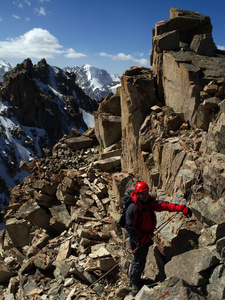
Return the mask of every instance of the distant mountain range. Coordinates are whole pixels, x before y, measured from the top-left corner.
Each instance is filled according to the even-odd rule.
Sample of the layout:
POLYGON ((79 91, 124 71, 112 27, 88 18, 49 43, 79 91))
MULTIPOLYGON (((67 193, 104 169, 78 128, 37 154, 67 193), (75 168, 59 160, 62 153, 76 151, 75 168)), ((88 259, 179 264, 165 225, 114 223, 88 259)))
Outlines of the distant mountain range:
POLYGON ((99 100, 106 97, 110 92, 111 92, 115 93, 116 89, 116 88, 120 86, 120 77, 116 74, 109 74, 106 70, 97 68, 88 64, 86 64, 81 67, 73 67, 75 68, 67 67, 63 69, 68 72, 72 72, 76 74, 76 82, 81 89, 92 99, 99 100))

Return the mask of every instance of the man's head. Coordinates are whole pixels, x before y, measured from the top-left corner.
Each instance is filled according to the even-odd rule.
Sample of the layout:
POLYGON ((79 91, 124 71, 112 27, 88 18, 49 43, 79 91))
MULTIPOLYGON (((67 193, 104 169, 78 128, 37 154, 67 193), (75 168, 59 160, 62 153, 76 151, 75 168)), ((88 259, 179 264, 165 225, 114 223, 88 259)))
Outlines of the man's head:
POLYGON ((141 201, 146 202, 148 200, 149 196, 149 189, 148 185, 144 182, 138 182, 135 186, 135 194, 136 192, 138 197, 141 201))

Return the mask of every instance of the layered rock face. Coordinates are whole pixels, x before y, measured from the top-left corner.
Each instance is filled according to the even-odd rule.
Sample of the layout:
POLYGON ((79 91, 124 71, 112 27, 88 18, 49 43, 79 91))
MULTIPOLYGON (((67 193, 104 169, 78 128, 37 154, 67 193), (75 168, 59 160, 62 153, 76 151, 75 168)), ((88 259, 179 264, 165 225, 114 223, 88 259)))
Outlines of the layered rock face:
POLYGON ((151 191, 156 193, 158 199, 179 204, 187 204, 193 211, 193 218, 187 219, 181 214, 172 215, 164 211, 157 214, 158 226, 154 235, 154 245, 150 246, 144 276, 153 284, 149 287, 145 285, 137 294, 136 299, 224 299, 225 291, 225 195, 224 180, 225 158, 225 97, 223 60, 225 55, 215 49, 211 36, 212 25, 209 18, 200 14, 171 8, 171 19, 156 24, 153 39, 153 51, 152 56, 153 70, 141 67, 134 67, 124 72, 121 78, 121 86, 114 95, 110 94, 104 99, 95 115, 95 128, 86 131, 82 136, 74 129, 71 136, 64 136, 53 148, 52 155, 44 159, 21 163, 21 167, 31 174, 22 183, 13 189, 4 218, 6 229, 2 234, 2 243, 0 267, 0 277, 2 293, 7 297, 22 299, 35 297, 39 299, 57 298, 63 299, 84 298, 103 299, 126 299, 130 256, 126 251, 127 234, 118 225, 124 192, 133 187, 137 181, 144 180, 149 184, 151 191), (214 64, 220 61, 220 68, 214 64))
MULTIPOLYGON (((154 31, 153 42, 153 51, 151 57, 153 65, 153 70, 148 70, 148 74, 137 68, 135 76, 132 69, 125 72, 121 79, 121 119, 123 152, 122 163, 123 169, 129 172, 134 169, 153 187, 161 187, 172 193, 179 189, 182 179, 181 170, 193 168, 198 174, 200 165, 202 170, 205 166, 197 161, 203 160, 207 164, 211 157, 205 158, 209 153, 209 149, 220 142, 216 136, 216 143, 211 133, 209 142, 208 129, 213 130, 213 125, 220 123, 218 136, 222 136, 224 121, 223 117, 224 81, 224 69, 225 56, 212 47, 213 41, 209 40, 206 49, 213 48, 214 52, 210 53, 210 58, 204 53, 200 53, 190 46, 195 38, 205 34, 211 34, 212 26, 209 18, 196 13, 175 9, 170 9, 171 19, 157 23, 154 31), (202 157, 201 153, 205 152, 204 148, 206 144, 208 148, 206 156, 202 157), (175 47, 173 42, 174 36, 174 31, 176 31, 177 42, 175 47), (193 166, 188 168, 185 160, 192 161, 193 166), (144 99, 142 108, 138 110, 142 98, 144 99), (138 84, 138 75, 141 79, 142 85, 138 84), (144 87, 144 83, 148 83, 148 89, 144 87), (167 38, 165 45, 164 42, 165 34, 167 38), (134 92, 129 94, 131 87, 134 92), (177 161, 175 168, 173 160, 177 161), (159 109, 153 106, 160 105, 159 109), (162 48, 157 45, 162 43, 162 48), (186 131, 190 128, 194 131, 186 131), (204 147, 200 148, 203 142, 204 147), (175 138, 178 134, 179 138, 175 138), (187 156, 187 148, 189 151, 187 156)), ((218 197, 223 196, 221 193, 218 197)))
POLYGON ((201 101, 200 93, 203 89, 205 85, 214 80, 224 76, 224 70, 225 62, 224 57, 216 48, 212 38, 212 25, 209 17, 197 13, 171 8, 170 11, 170 20, 160 22, 156 23, 154 31, 152 52, 151 57, 151 61, 153 72, 157 74, 157 78, 159 89, 159 97, 164 100, 166 105, 173 107, 178 112, 182 112, 185 118, 192 126, 196 126, 196 111, 201 101))

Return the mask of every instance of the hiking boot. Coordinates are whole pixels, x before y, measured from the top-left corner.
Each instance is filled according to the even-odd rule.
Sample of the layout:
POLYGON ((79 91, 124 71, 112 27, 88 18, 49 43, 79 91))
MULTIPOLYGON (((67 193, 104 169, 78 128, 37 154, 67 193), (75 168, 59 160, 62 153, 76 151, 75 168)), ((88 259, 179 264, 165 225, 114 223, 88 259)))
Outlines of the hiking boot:
POLYGON ((132 284, 131 289, 131 294, 132 296, 136 296, 137 292, 138 294, 139 288, 140 287, 136 286, 138 285, 132 284))

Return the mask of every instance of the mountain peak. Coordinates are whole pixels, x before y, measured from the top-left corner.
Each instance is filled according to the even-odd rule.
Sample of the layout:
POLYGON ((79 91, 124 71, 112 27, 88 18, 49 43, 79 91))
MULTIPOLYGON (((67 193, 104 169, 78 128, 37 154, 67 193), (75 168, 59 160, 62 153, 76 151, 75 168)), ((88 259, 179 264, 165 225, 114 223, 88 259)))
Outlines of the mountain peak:
POLYGON ((106 70, 102 69, 100 69, 89 64, 86 64, 81 67, 68 68, 70 67, 65 68, 66 71, 73 72, 76 74, 76 82, 83 91, 89 96, 93 99, 98 100, 102 98, 104 98, 111 92, 115 93, 116 88, 121 85, 120 84, 120 77, 116 74, 109 74, 106 70))

